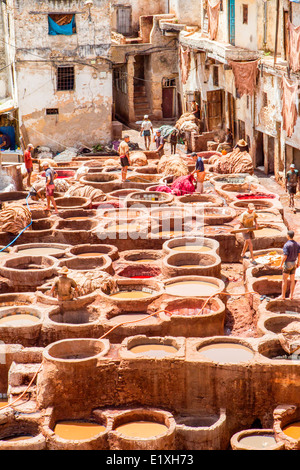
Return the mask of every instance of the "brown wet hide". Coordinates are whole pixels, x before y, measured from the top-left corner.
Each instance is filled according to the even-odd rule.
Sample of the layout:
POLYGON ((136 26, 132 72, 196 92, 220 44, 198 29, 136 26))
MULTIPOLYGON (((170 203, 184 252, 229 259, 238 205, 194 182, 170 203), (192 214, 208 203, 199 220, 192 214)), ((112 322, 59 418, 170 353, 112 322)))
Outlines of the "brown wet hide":
POLYGON ((215 4, 214 5, 215 2, 208 0, 208 26, 209 36, 211 40, 215 40, 217 36, 218 30, 219 17, 220 5, 221 2, 219 1, 215 4))
POLYGON ((228 63, 232 68, 235 80, 235 85, 238 93, 241 98, 244 94, 252 96, 256 85, 256 80, 258 64, 258 60, 255 61, 247 62, 238 62, 228 61, 228 63))
POLYGON ((282 109, 283 129, 287 132, 287 137, 291 137, 294 131, 294 129, 297 119, 297 109, 296 104, 298 89, 298 82, 293 82, 288 80, 282 75, 282 88, 283 92, 282 99, 282 109))

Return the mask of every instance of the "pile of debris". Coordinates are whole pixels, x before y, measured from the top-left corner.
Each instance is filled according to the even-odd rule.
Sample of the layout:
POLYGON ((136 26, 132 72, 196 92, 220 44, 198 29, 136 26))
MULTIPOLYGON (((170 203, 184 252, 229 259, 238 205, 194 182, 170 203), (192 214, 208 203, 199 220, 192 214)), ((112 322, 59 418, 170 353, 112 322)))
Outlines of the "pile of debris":
POLYGON ((188 175, 189 171, 187 163, 183 161, 181 157, 179 155, 175 154, 175 155, 168 156, 166 155, 162 156, 158 164, 157 169, 158 173, 163 174, 164 177, 168 176, 172 176, 176 177, 188 175))

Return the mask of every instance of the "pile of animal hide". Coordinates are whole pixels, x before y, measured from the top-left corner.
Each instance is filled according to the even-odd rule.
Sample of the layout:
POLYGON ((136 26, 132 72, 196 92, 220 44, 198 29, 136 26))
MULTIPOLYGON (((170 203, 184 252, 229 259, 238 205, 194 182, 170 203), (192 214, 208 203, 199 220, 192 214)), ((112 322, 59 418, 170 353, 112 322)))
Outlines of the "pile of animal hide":
POLYGON ((245 151, 241 152, 238 148, 232 152, 221 157, 214 155, 210 158, 208 163, 213 166, 212 171, 219 174, 245 173, 253 174, 254 170, 252 159, 249 153, 245 151))
POLYGON ((141 151, 134 151, 130 153, 130 158, 131 166, 145 166, 149 163, 148 162, 146 155, 141 151))
POLYGON ((84 272, 74 271, 69 275, 77 283, 79 296, 83 296, 92 293, 96 290, 101 288, 105 291, 109 291, 111 292, 116 289, 116 284, 114 278, 110 275, 104 271, 102 271, 99 267, 90 271, 84 272))
POLYGON ((71 186, 68 190, 65 195, 67 197, 83 197, 95 202, 104 201, 106 200, 106 196, 101 189, 97 189, 89 185, 85 185, 80 183, 75 183, 75 184, 71 186))
POLYGON ((183 176, 187 175, 189 172, 187 163, 183 161, 179 155, 170 155, 172 156, 163 155, 158 163, 157 170, 159 174, 163 174, 163 176, 168 176, 172 175, 176 177, 183 176))
POLYGON ((0 232, 6 232, 14 234, 18 234, 20 232, 29 225, 32 219, 31 214, 27 207, 17 203, 12 203, 8 205, 4 205, 4 208, 0 212, 0 232))

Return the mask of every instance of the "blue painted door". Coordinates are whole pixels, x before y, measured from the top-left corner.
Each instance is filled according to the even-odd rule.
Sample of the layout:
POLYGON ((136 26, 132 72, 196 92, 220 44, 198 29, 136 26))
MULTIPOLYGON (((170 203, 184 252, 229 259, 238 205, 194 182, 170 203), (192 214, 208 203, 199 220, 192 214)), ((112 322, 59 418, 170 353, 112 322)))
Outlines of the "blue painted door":
POLYGON ((235 45, 235 0, 229 0, 229 40, 230 44, 235 45))

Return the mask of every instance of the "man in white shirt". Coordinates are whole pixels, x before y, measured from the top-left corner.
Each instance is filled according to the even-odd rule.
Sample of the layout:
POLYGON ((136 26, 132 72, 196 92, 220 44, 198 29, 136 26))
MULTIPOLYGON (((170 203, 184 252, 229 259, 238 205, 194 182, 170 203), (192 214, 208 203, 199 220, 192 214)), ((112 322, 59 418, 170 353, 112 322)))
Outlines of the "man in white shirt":
POLYGON ((142 135, 144 136, 145 146, 146 150, 148 151, 150 147, 151 137, 151 132, 153 135, 153 127, 151 122, 149 119, 148 115, 146 115, 145 114, 144 119, 141 125, 141 130, 140 135, 142 135))

